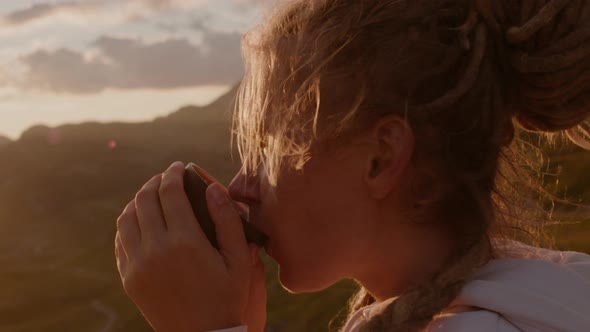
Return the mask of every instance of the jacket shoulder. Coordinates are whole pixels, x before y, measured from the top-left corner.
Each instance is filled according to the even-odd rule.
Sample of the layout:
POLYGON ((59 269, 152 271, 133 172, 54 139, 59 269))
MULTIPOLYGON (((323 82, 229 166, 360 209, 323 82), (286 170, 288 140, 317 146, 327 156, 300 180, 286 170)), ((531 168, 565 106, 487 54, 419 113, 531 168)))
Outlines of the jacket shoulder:
POLYGON ((471 332, 475 331, 482 332, 517 332, 521 331, 503 317, 495 312, 484 310, 476 310, 442 315, 435 318, 430 325, 427 331, 430 332, 471 332))

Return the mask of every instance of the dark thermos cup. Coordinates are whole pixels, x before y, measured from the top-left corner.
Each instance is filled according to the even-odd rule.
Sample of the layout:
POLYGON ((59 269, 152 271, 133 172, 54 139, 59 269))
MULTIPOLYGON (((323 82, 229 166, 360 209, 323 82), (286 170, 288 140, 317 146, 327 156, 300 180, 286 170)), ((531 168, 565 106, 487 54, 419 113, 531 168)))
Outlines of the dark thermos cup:
MULTIPOLYGON (((191 162, 185 167, 184 184, 184 188, 191 204, 194 213, 202 229, 213 246, 219 250, 214 224, 210 216, 205 195, 207 186, 216 180, 195 164, 191 162)), ((240 215, 247 242, 255 244, 262 248, 267 239, 267 236, 254 227, 251 223, 246 220, 246 213, 238 204, 234 204, 240 215)))

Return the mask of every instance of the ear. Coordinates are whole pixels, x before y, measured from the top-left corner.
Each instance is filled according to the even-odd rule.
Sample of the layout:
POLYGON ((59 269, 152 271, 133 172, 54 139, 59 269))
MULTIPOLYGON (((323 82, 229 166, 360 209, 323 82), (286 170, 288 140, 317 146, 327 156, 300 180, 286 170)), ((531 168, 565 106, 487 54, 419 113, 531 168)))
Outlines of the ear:
POLYGON ((370 147, 365 175, 365 180, 373 197, 378 199, 386 197, 400 182, 401 178, 410 162, 414 147, 414 138, 412 129, 405 120, 396 115, 391 115, 380 119, 373 127, 370 133, 370 147))

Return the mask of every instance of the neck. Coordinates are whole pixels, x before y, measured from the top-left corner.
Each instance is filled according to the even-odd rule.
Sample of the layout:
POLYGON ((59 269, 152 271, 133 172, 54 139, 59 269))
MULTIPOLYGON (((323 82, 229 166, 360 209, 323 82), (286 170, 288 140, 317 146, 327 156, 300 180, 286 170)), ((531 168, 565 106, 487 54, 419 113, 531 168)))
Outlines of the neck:
POLYGON ((449 234, 441 225, 429 223, 417 223, 409 221, 397 222, 388 231, 380 230, 368 246, 367 260, 363 264, 355 278, 378 302, 397 296, 409 289, 426 282, 431 279, 433 275, 441 269, 452 251, 454 242, 449 234))

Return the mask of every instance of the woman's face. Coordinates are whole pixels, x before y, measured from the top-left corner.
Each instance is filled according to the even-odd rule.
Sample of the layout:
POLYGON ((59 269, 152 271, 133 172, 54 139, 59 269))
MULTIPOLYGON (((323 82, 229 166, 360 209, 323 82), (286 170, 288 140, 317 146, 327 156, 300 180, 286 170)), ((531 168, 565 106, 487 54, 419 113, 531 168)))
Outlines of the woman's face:
POLYGON ((234 200, 249 204, 251 222, 270 237, 266 249, 268 254, 277 261, 279 268, 279 278, 284 287, 293 292, 317 291, 326 288, 343 278, 351 277, 350 272, 359 268, 365 258, 365 245, 373 234, 369 223, 363 221, 371 219, 371 200, 367 199, 366 188, 363 183, 363 173, 367 165, 362 149, 352 147, 339 152, 338 155, 312 155, 301 171, 285 170, 279 174, 274 197, 262 167, 257 176, 246 179, 244 175, 238 173, 229 186, 230 195, 234 200))
POLYGON ((279 174, 273 196, 267 177, 261 167, 256 177, 246 179, 240 172, 231 183, 228 191, 233 199, 249 205, 251 222, 270 237, 266 250, 279 264, 279 279, 284 287, 293 292, 308 292, 322 290, 344 278, 352 278, 359 282, 378 298, 386 299, 415 283, 425 280, 441 267, 454 246, 453 234, 437 216, 422 222, 413 222, 407 213, 412 211, 416 198, 412 196, 415 174, 411 165, 414 143, 412 130, 402 118, 390 115, 378 121, 370 132, 359 136, 357 140, 330 152, 313 151, 301 171, 283 169, 279 174))

